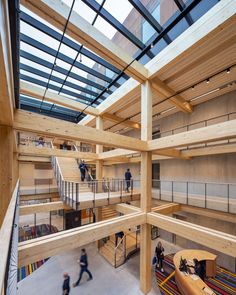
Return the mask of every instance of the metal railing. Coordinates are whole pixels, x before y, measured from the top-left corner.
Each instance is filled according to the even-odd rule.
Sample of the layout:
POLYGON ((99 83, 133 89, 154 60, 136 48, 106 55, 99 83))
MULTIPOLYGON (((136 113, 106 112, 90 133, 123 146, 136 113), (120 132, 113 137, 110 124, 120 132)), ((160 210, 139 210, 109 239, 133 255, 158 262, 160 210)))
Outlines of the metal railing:
POLYGON ((225 122, 231 120, 236 119, 236 112, 231 112, 226 114, 213 117, 203 120, 198 121, 193 123, 186 124, 175 128, 160 132, 157 133, 155 139, 158 138, 176 134, 183 132, 192 130, 197 129, 203 127, 210 126, 208 125, 216 124, 221 122, 225 122), (211 121, 217 121, 216 123, 211 121), (219 119, 223 119, 219 121, 219 119))
POLYGON ((101 205, 101 199, 103 202, 102 206, 125 202, 133 200, 134 192, 134 188, 138 188, 140 185, 140 180, 132 180, 128 182, 124 180, 120 179, 112 179, 94 180, 82 182, 66 181, 63 177, 59 166, 56 157, 52 157, 52 164, 58 188, 58 191, 62 201, 66 203, 72 207, 76 210, 78 210, 81 202, 83 201, 90 202, 87 207, 93 208, 101 205), (129 189, 127 191, 127 183, 128 185, 129 189), (103 195, 100 194, 103 193, 103 195))
POLYGON ((0 254, 1 252, 0 259, 0 294, 15 295, 17 292, 17 276, 18 254, 18 232, 19 210, 19 181, 18 181, 15 188, 2 225, 0 232, 0 254))
POLYGON ((199 207, 221 211, 231 213, 236 213, 236 183, 226 183, 202 182, 182 181, 160 180, 152 180, 152 195, 154 199, 155 199, 189 205, 199 207))

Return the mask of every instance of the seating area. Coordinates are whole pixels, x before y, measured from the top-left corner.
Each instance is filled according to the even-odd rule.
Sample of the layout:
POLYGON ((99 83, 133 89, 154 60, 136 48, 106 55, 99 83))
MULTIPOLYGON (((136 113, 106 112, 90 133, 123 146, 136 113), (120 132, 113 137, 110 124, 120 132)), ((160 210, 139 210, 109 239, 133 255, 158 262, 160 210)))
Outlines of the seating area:
MULTIPOLYGON (((216 274, 215 278, 206 278, 205 283, 218 295, 234 295, 236 292, 236 274, 225 269, 221 267, 217 266, 216 270, 216 274)), ((156 278, 162 295, 181 295, 175 280, 174 276, 169 279, 165 284, 161 285, 161 283, 175 270, 174 261, 173 263, 174 253, 169 255, 165 256, 163 263, 164 273, 163 273, 158 269, 155 270, 156 278)))

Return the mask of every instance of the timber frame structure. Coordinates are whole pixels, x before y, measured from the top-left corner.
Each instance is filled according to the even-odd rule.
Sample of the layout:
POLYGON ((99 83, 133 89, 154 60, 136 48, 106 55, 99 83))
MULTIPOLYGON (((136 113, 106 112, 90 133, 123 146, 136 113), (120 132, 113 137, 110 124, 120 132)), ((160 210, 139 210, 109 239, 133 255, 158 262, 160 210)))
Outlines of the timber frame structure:
MULTIPOLYGON (((96 164, 97 179, 103 179, 103 166, 124 163, 140 163, 141 178, 140 197, 140 208, 125 204, 112 205, 116 210, 125 215, 116 218, 34 239, 19 243, 19 266, 64 252, 90 243, 117 232, 136 226, 141 225, 140 248, 140 288, 145 295, 151 290, 151 226, 155 226, 230 256, 236 258, 236 239, 233 235, 176 219, 168 215, 180 211, 184 211, 235 223, 235 212, 224 213, 171 202, 152 208, 152 161, 160 161, 164 159, 188 161, 196 157, 211 155, 231 154, 236 152, 236 117, 213 124, 205 125, 194 129, 188 128, 179 133, 153 139, 153 126, 157 120, 163 120, 176 113, 194 114, 195 107, 209 100, 236 90, 236 67, 233 63, 236 59, 236 31, 236 2, 232 0, 221 0, 171 43, 167 32, 164 36, 169 45, 144 65, 115 44, 74 11, 71 16, 66 29, 69 37, 63 41, 68 42, 73 39, 86 45, 89 50, 86 54, 94 52, 98 62, 102 63, 115 71, 126 80, 122 85, 104 99, 103 89, 94 105, 71 99, 65 95, 56 93, 47 88, 45 92, 39 85, 30 84, 30 79, 22 76, 18 87, 15 81, 14 60, 16 56, 12 49, 11 34, 14 26, 9 19, 13 17, 6 0, 0 0, 0 75, 0 197, 1 253, 0 262, 0 293, 4 287, 3 281, 8 255, 7 243, 10 239, 9 223, 13 219, 15 197, 14 190, 18 182, 20 157, 52 157, 83 158, 96 164), (96 146, 96 153, 32 147, 17 144, 17 135, 20 131, 64 140, 85 142, 96 146), (29 96, 75 112, 82 120, 74 123, 18 108, 16 97, 18 90, 22 96, 29 96), (133 137, 126 133, 133 130, 141 133, 139 138, 133 137), (103 151, 104 146, 114 148, 109 151, 103 151), (230 76, 226 73, 230 68, 230 76)), ((21 0, 22 5, 59 30, 63 31, 69 10, 63 1, 35 0, 21 0)), ((67 207, 61 200, 45 204, 20 206, 20 215, 63 209, 67 207)), ((21 21, 31 23, 32 19, 23 11, 21 21)), ((180 16, 190 22, 186 6, 180 16)), ((139 1, 130 1, 141 11, 142 7, 139 1)), ((148 45, 145 52, 151 55, 151 45, 148 45)), ((21 36, 23 42, 32 42, 25 36, 21 36)), ((21 51, 22 56, 28 56, 21 51)), ((157 41, 153 40, 153 47, 157 41)))

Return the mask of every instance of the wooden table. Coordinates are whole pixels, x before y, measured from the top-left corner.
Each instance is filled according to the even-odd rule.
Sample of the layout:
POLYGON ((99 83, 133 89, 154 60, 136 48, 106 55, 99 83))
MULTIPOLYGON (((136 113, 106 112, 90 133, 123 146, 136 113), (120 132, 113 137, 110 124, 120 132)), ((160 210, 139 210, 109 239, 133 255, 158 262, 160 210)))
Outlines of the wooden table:
POLYGON ((180 260, 182 258, 192 262, 195 257, 199 261, 206 261, 206 275, 209 277, 214 277, 216 274, 216 260, 217 256, 207 251, 201 250, 193 250, 187 249, 189 250, 182 250, 175 254, 173 261, 176 269, 175 272, 175 279, 180 292, 184 295, 204 295, 208 294, 215 295, 215 293, 196 275, 186 274, 179 270, 180 260))

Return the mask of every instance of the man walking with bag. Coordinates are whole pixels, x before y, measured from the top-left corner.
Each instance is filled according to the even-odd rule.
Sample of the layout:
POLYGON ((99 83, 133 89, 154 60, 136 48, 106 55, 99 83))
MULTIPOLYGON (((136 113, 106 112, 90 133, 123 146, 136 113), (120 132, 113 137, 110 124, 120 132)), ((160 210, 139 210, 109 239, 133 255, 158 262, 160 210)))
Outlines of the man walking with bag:
POLYGON ((85 249, 82 249, 81 252, 81 256, 79 261, 80 265, 81 268, 79 277, 77 281, 73 284, 73 288, 74 287, 78 286, 81 280, 82 276, 84 272, 88 272, 87 273, 89 276, 88 281, 93 279, 93 277, 91 273, 87 268, 88 267, 88 263, 87 254, 85 249))

